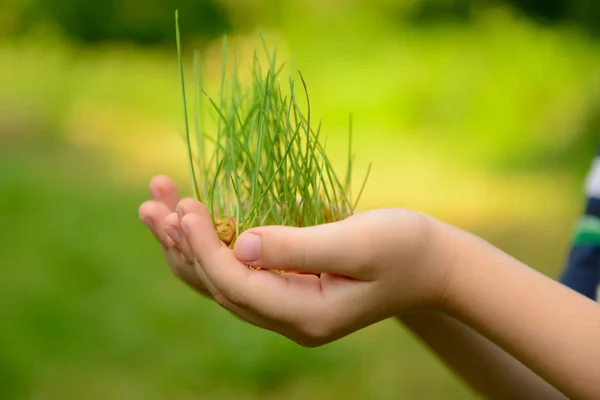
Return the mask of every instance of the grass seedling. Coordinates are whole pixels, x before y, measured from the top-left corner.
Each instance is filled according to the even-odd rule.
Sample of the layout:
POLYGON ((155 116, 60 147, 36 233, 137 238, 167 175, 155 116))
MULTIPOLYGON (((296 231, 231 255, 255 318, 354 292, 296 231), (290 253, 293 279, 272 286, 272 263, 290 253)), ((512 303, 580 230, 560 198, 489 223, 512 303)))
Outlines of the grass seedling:
POLYGON ((262 43, 262 51, 268 62, 264 72, 260 62, 258 52, 254 52, 251 70, 251 83, 243 86, 236 62, 227 77, 227 37, 222 42, 222 71, 218 99, 213 98, 203 90, 199 51, 194 53, 194 87, 193 106, 194 126, 193 135, 190 129, 178 16, 176 11, 177 45, 184 115, 184 124, 194 195, 211 210, 216 231, 225 245, 232 247, 241 232, 254 227, 266 225, 281 225, 301 227, 332 222, 344 219, 354 213, 363 191, 371 169, 370 165, 356 198, 351 197, 351 190, 354 156, 352 152, 352 118, 350 118, 348 158, 346 176, 341 180, 326 153, 326 141, 321 132, 322 123, 313 121, 307 84, 299 70, 300 83, 295 78, 293 67, 288 78, 283 75, 284 65, 277 65, 276 48, 269 50, 262 35, 258 33, 262 43), (206 130, 205 117, 208 113, 216 119, 216 129, 212 135, 206 130), (304 109, 300 106, 296 91, 299 83, 306 105, 304 109))

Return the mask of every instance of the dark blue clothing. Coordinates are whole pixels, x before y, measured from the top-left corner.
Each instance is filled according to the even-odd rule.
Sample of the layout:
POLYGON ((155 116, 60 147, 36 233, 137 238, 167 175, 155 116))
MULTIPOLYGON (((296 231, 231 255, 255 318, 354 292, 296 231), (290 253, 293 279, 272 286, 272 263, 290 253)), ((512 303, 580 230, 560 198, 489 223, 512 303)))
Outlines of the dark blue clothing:
POLYGON ((599 297, 600 277, 600 149, 593 162, 585 184, 587 198, 584 212, 578 224, 574 234, 568 259, 560 280, 565 285, 594 300, 598 301, 599 297))

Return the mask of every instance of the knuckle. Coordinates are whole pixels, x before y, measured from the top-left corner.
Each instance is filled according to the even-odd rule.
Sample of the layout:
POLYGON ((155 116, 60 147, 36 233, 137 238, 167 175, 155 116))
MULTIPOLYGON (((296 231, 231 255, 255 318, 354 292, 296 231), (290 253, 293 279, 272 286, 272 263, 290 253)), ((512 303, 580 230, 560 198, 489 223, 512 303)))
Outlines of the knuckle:
POLYGON ((309 261, 309 255, 307 247, 300 241, 296 241, 288 239, 285 244, 285 248, 287 249, 287 265, 293 270, 299 271, 303 271, 308 265, 309 261))
POLYGON ((361 238, 348 243, 349 255, 348 263, 351 263, 353 272, 358 276, 369 278, 373 273, 378 262, 378 255, 381 251, 381 243, 372 239, 371 234, 365 238, 361 238))
POLYGON ((398 250, 398 243, 389 243, 391 238, 386 237, 382 237, 380 226, 371 226, 369 223, 347 246, 353 249, 352 254, 352 262, 357 273, 365 277, 371 277, 377 270, 376 266, 382 263, 382 261, 388 258, 390 250, 398 250))

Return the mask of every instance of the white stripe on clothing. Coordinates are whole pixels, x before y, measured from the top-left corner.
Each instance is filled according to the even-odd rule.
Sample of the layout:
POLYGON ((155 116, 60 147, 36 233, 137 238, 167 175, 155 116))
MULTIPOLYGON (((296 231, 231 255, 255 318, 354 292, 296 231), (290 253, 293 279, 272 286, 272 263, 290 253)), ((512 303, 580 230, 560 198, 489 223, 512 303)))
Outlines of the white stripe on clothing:
POLYGON ((590 170, 587 176, 585 184, 586 188, 586 193, 588 197, 600 198, 600 157, 595 157, 590 170))

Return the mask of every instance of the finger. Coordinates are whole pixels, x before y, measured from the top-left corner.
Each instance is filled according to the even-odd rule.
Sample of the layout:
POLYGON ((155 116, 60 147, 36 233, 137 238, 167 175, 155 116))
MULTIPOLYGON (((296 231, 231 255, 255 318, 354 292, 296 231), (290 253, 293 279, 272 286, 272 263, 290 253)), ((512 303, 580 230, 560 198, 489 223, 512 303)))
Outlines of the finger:
POLYGON ((163 175, 159 175, 152 178, 150 185, 150 189, 153 200, 163 202, 171 211, 174 210, 179 200, 179 195, 178 190, 174 182, 169 178, 163 175))
POLYGON ((166 233, 174 243, 176 247, 182 254, 185 260, 189 263, 194 262, 194 257, 192 253, 187 240, 185 239, 181 230, 179 216, 175 213, 170 213, 164 220, 164 229, 166 233))
POLYGON ((186 214, 193 213, 201 215, 205 212, 206 208, 202 203, 195 199, 191 198, 184 198, 177 202, 175 209, 180 219, 186 214))
MULTIPOLYGON (((258 327, 290 336, 286 322, 295 319, 306 318, 306 314, 314 314, 309 312, 307 296, 303 295, 297 295, 292 297, 297 304, 297 309, 303 301, 301 313, 291 311, 292 307, 282 307, 283 301, 273 301, 267 302, 268 310, 244 307, 246 302, 242 300, 246 295, 240 293, 232 296, 225 295, 228 291, 218 287, 213 283, 198 261, 208 257, 200 257, 191 264, 172 259, 180 254, 176 248, 167 249, 169 264, 174 273, 189 286, 200 293, 214 300, 221 306, 240 319, 258 327)), ((196 260, 187 241, 187 237, 182 241, 180 236, 169 232, 170 228, 176 228, 179 234, 183 233, 178 215, 174 213, 167 215, 164 223, 167 234, 171 236, 179 249, 186 254, 186 259, 196 260)), ((185 199, 177 207, 190 212, 203 212, 203 205, 192 199, 185 199)), ((226 250, 229 254, 230 261, 237 263, 230 250, 223 247, 219 240, 218 248, 226 250)), ((313 292, 317 292, 320 285, 317 278, 311 282, 313 292)), ((267 278, 281 279, 282 278, 263 271, 259 271, 264 273, 267 278)), ((207 226, 208 230, 214 230, 213 225, 207 226)))
POLYGON ((193 262, 188 262, 178 249, 168 249, 165 254, 170 270, 178 279, 197 292, 211 299, 212 299, 212 295, 206 286, 204 282, 198 275, 194 266, 193 262))
POLYGON ((183 233, 187 237, 190 247, 199 266, 205 273, 212 293, 219 304, 230 309, 232 305, 256 316, 276 323, 289 324, 300 324, 316 314, 322 298, 319 278, 315 276, 296 276, 290 277, 282 276, 266 271, 253 271, 236 259, 231 250, 221 244, 206 208, 202 204, 203 212, 186 214, 180 221, 183 233))
POLYGON ((139 211, 140 217, 148 226, 157 240, 161 245, 162 250, 168 265, 173 274, 188 285, 200 293, 207 295, 208 291, 202 281, 197 275, 191 260, 186 259, 177 248, 174 242, 170 239, 165 231, 163 222, 170 212, 167 206, 161 202, 152 200, 142 204, 139 211))
MULTIPOLYGON (((164 219, 164 229, 167 235, 174 245, 174 249, 180 258, 179 262, 170 262, 169 264, 176 269, 174 273, 189 285, 204 292, 212 297, 219 295, 219 292, 208 278, 196 259, 190 247, 188 240, 183 234, 180 219, 177 213, 171 213, 164 219)), ((181 213, 189 211, 194 212, 202 209, 202 204, 194 199, 184 199, 177 203, 176 209, 181 213)), ((175 255, 170 256, 175 258, 175 255)))
POLYGON ((372 279, 370 266, 372 261, 370 255, 376 252, 372 247, 373 241, 369 239, 369 234, 358 225, 352 226, 349 220, 317 226, 301 228, 280 226, 269 226, 256 228, 243 232, 236 241, 234 248, 234 253, 237 259, 246 264, 269 269, 319 274, 324 273, 341 275, 362 280, 372 279))
POLYGON ((218 283, 234 284, 240 286, 234 290, 242 290, 243 283, 246 281, 250 273, 250 269, 235 258, 227 247, 222 246, 221 242, 216 232, 211 218, 204 204, 198 203, 199 205, 197 212, 185 213, 180 220, 180 224, 182 231, 186 237, 190 248, 195 258, 207 273, 210 279, 214 281, 216 286, 222 286, 218 283), (224 272, 217 272, 217 269, 224 272), (220 280, 224 282, 217 282, 220 280))
POLYGON ((163 222, 165 218, 170 212, 167 206, 163 203, 158 201, 151 200, 145 202, 140 206, 138 211, 139 217, 148 227, 151 231, 156 239, 161 245, 166 250, 170 245, 168 237, 164 231, 163 226, 163 222))

